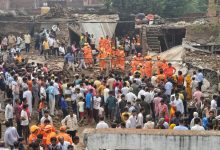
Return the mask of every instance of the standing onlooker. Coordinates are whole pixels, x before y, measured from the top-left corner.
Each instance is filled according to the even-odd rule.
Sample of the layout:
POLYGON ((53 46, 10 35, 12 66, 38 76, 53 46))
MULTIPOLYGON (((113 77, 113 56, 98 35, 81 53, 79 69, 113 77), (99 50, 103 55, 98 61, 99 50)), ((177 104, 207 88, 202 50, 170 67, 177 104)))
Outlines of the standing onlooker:
POLYGON ((108 110, 109 117, 110 121, 113 121, 115 116, 116 107, 117 99, 113 96, 114 92, 112 91, 109 92, 109 97, 107 99, 106 103, 108 110))
POLYGON ((49 51, 50 50, 49 43, 47 39, 46 38, 43 42, 42 47, 43 45, 43 50, 42 50, 46 61, 48 59, 49 51))
POLYGON ((13 126, 13 113, 14 109, 13 111, 12 101, 13 100, 9 99, 7 100, 7 104, 5 108, 5 120, 9 122, 10 126, 13 126))
POLYGON ((53 82, 51 81, 49 86, 46 90, 47 94, 48 92, 49 97, 49 101, 50 115, 53 116, 54 116, 55 102, 55 89, 53 85, 53 82))
POLYGON ((109 128, 108 124, 105 122, 104 121, 104 116, 100 116, 99 118, 100 122, 96 125, 96 129, 98 129, 109 128))
POLYGON ((66 116, 61 122, 62 125, 67 127, 67 133, 72 137, 72 141, 73 139, 76 135, 78 127, 77 117, 74 113, 73 115, 73 111, 70 111, 69 115, 66 116))
POLYGON ((201 91, 203 83, 204 77, 201 69, 199 69, 197 75, 196 74, 196 79, 198 82, 198 87, 200 91, 201 91))
POLYGON ((21 123, 23 136, 27 144, 27 139, 29 135, 29 119, 27 111, 28 106, 26 103, 24 106, 23 104, 23 108, 21 112, 21 123))
POLYGON ((14 149, 14 144, 17 140, 18 141, 19 136, 15 127, 12 127, 8 121, 5 122, 6 128, 6 130, 4 134, 4 141, 6 145, 7 148, 9 145, 10 149, 14 149))
POLYGON ((68 67, 67 70, 68 70, 72 67, 73 72, 75 72, 75 68, 74 61, 75 61, 73 52, 70 52, 66 54, 64 58, 68 63, 68 67))
POLYGON ((79 118, 82 120, 84 118, 84 114, 85 110, 84 111, 85 106, 84 108, 85 102, 83 100, 82 96, 79 100, 78 104, 77 104, 79 111, 79 118))
POLYGON ((93 97, 93 116, 96 123, 98 123, 99 119, 98 113, 99 115, 99 109, 101 102, 101 98, 97 93, 97 95, 93 97))
POLYGON ((26 52, 27 53, 29 53, 30 49, 31 39, 31 37, 29 33, 28 33, 24 35, 25 46, 26 52))
POLYGON ((21 121, 21 114, 22 108, 21 108, 19 99, 16 99, 15 102, 14 109, 15 119, 17 126, 17 131, 20 137, 22 136, 22 132, 21 121))
POLYGON ((32 113, 32 94, 30 90, 26 87, 25 86, 23 94, 23 98, 25 98, 26 99, 28 104, 28 108, 30 112, 30 116, 32 113))

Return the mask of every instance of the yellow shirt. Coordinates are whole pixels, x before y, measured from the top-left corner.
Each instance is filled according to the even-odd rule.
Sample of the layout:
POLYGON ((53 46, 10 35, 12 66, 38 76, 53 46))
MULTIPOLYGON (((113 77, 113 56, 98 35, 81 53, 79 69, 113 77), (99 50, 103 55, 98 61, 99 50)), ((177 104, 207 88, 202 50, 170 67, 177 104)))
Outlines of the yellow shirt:
POLYGON ((43 44, 44 51, 45 50, 51 49, 49 47, 49 42, 48 41, 44 41, 43 44))

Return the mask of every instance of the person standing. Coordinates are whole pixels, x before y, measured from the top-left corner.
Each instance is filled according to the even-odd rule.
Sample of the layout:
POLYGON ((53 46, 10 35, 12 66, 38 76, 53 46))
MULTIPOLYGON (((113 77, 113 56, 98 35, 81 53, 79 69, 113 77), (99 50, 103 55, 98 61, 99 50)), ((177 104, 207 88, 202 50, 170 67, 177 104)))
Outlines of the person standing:
POLYGON ((88 119, 88 123, 91 121, 92 117, 93 102, 93 89, 90 89, 88 93, 86 95, 86 107, 88 119))
POLYGON ((51 81, 49 86, 46 90, 46 94, 47 92, 49 96, 47 97, 49 97, 49 101, 50 115, 53 116, 54 116, 55 102, 55 89, 53 85, 54 85, 52 81, 51 81))
POLYGON ((26 87, 25 86, 23 94, 23 98, 25 98, 26 99, 28 104, 28 108, 30 112, 30 116, 32 113, 32 94, 30 90, 26 87))
POLYGON ((22 136, 22 132, 21 121, 21 114, 22 108, 21 108, 19 99, 16 99, 15 102, 14 109, 15 119, 17 126, 17 131, 20 137, 22 136))
POLYGON ((101 103, 101 97, 97 94, 98 95, 94 96, 93 101, 93 116, 96 123, 98 123, 99 119, 99 114, 98 116, 99 112, 99 108, 101 103))
POLYGON ((10 126, 13 126, 13 110, 12 101, 13 100, 9 99, 7 100, 7 104, 5 108, 5 120, 9 122, 10 126))
POLYGON ((78 53, 77 57, 79 61, 79 68, 81 71, 84 66, 84 69, 87 69, 87 67, 85 63, 84 54, 84 52, 82 48, 78 53))
POLYGON ((67 70, 68 70, 72 67, 73 72, 75 72, 75 67, 74 62, 75 60, 73 52, 68 52, 64 57, 65 61, 69 62, 68 63, 68 67, 67 70))
POLYGON ((100 129, 109 128, 108 124, 105 122, 104 121, 104 116, 100 116, 99 118, 100 122, 96 125, 96 129, 100 129))
POLYGON ((60 100, 60 91, 59 84, 59 80, 60 79, 56 78, 54 84, 53 83, 54 88, 55 100, 55 105, 56 109, 59 109, 61 107, 59 106, 60 100))
POLYGON ((109 97, 107 99, 106 103, 108 110, 109 117, 110 121, 113 121, 115 116, 116 107, 117 99, 113 96, 114 92, 112 91, 109 92, 109 97))
POLYGON ((203 83, 204 77, 201 69, 199 69, 197 75, 196 74, 196 79, 198 82, 198 87, 200 91, 201 91, 203 83))
POLYGON ((61 122, 62 125, 67 127, 67 134, 68 134, 72 137, 72 141, 73 139, 76 135, 78 127, 77 116, 72 112, 74 111, 70 111, 69 113, 70 114, 66 116, 61 122))
POLYGON ((179 124, 178 126, 175 126, 173 130, 175 130, 184 131, 189 130, 184 124, 184 120, 185 119, 181 118, 180 117, 179 124))
POLYGON ((175 95, 176 99, 175 98, 174 103, 176 107, 176 111, 178 111, 182 113, 180 114, 184 114, 184 108, 183 101, 180 99, 179 94, 177 94, 175 95))
POLYGON ((130 123, 130 128, 136 128, 137 124, 137 112, 134 108, 132 111, 132 115, 129 117, 130 123))
POLYGON ((29 53, 30 49, 31 39, 31 37, 29 33, 28 33, 24 35, 25 46, 26 52, 27 53, 29 53))
POLYGON ((203 126, 199 125, 201 124, 201 122, 200 118, 196 118, 194 119, 194 123, 195 125, 190 129, 192 130, 201 131, 205 130, 203 126))
POLYGON ((33 83, 32 86, 33 102, 33 107, 37 108, 38 105, 40 101, 39 92, 40 94, 40 87, 35 78, 34 80, 33 78, 32 83, 33 83))
POLYGON ((42 50, 46 61, 48 59, 49 51, 50 49, 48 40, 45 38, 45 40, 43 42, 42 47, 43 45, 43 50, 42 50))
POLYGON ((21 112, 21 123, 23 136, 27 144, 27 140, 29 135, 29 119, 27 111, 28 107, 28 105, 26 104, 22 106, 24 107, 23 108, 21 112))
POLYGON ((139 114, 138 112, 137 121, 137 125, 141 126, 143 128, 144 127, 143 118, 144 120, 143 116, 145 109, 143 108, 141 108, 139 114))
POLYGON ((19 136, 15 127, 12 127, 8 121, 5 122, 6 128, 6 130, 4 134, 4 141, 6 145, 6 147, 10 147, 10 149, 14 149, 14 144, 17 140, 18 141, 19 136))

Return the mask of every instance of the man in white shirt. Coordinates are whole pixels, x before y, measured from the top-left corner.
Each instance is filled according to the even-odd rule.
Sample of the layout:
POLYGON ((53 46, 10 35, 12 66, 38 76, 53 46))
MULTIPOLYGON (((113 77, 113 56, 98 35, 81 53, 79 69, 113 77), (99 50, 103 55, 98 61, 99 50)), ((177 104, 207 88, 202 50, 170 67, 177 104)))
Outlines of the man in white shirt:
POLYGON ((23 108, 21 112, 21 113, 20 117, 21 115, 21 121, 22 131, 22 135, 26 141, 27 144, 27 141, 29 134, 28 135, 29 131, 28 133, 29 129, 29 119, 26 109, 27 111, 28 106, 26 103, 24 106, 23 104, 23 108))
POLYGON ((13 100, 9 99, 7 100, 7 104, 5 108, 5 120, 9 122, 11 127, 12 125, 13 127, 13 110, 12 101, 13 100))
POLYGON ((100 122, 96 125, 96 129, 98 129, 109 128, 108 124, 105 122, 104 121, 104 117, 102 116, 100 116, 99 120, 100 118, 100 122))
POLYGON ((180 111, 182 115, 183 113, 184 115, 184 106, 182 101, 179 97, 179 94, 176 94, 176 100, 175 98, 174 103, 176 107, 176 111, 180 111))
POLYGON ((136 128, 137 124, 137 111, 134 109, 132 112, 132 114, 129 118, 131 124, 131 128, 136 128))
POLYGON ((132 106, 134 104, 136 99, 137 99, 137 96, 132 92, 132 88, 129 89, 129 93, 127 93, 125 97, 126 97, 127 102, 131 102, 132 106))
POLYGON ((149 88, 145 88, 145 92, 146 91, 144 95, 145 97, 144 101, 148 103, 149 105, 153 100, 153 95, 152 94, 154 93, 151 93, 149 88))
POLYGON ((62 125, 67 127, 68 128, 67 132, 72 138, 76 135, 78 127, 78 124, 77 117, 72 111, 69 113, 70 114, 66 116, 61 122, 62 125))
POLYGON ((25 46, 26 52, 27 53, 29 53, 30 49, 31 37, 29 33, 28 33, 24 35, 25 46))
POLYGON ((12 127, 8 121, 5 122, 6 128, 4 135, 4 140, 6 148, 11 149, 15 148, 14 147, 14 142, 16 142, 18 140, 19 136, 15 127, 12 127), (9 145, 10 147, 10 148, 8 147, 9 145))
POLYGON ((61 148, 63 150, 68 150, 68 145, 69 147, 70 143, 66 141, 64 141, 64 137, 60 136, 58 138, 59 143, 58 144, 61 148))
POLYGON ((98 95, 94 96, 93 101, 93 114, 95 122, 98 123, 99 119, 99 114, 98 116, 99 112, 99 109, 101 101, 101 97, 97 94, 98 95))
POLYGON ((141 108, 139 113, 137 117, 137 123, 138 127, 140 125, 143 129, 144 124, 143 123, 143 114, 145 111, 145 109, 143 108, 141 108))
POLYGON ((32 113, 32 95, 31 91, 27 88, 29 87, 25 87, 24 90, 23 94, 23 98, 26 98, 28 106, 29 112, 30 110, 30 116, 32 113))
POLYGON ((44 124, 44 122, 47 118, 49 120, 51 125, 53 125, 53 121, 51 116, 49 115, 49 111, 47 110, 44 111, 44 115, 40 120, 41 124, 44 124))
POLYGON ((127 87, 126 81, 123 85, 123 86, 122 90, 121 88, 122 94, 126 95, 129 91, 129 87, 127 87))
POLYGON ((168 81, 165 85, 165 87, 164 87, 166 91, 165 92, 165 96, 166 94, 169 98, 170 97, 173 87, 173 85, 170 81, 170 79, 168 79, 168 81))
POLYGON ((215 111, 216 113, 217 111, 217 100, 218 96, 217 95, 213 95, 213 99, 211 101, 211 110, 215 111))
POLYGON ((205 130, 203 126, 199 125, 201 124, 201 122, 200 118, 195 118, 194 121, 195 125, 190 129, 192 130, 201 131, 205 130))
POLYGON ((142 88, 139 92, 138 95, 138 99, 141 99, 141 95, 145 95, 145 91, 143 86, 142 88))
POLYGON ((155 124, 152 120, 152 119, 151 115, 147 115, 146 118, 146 123, 144 125, 144 129, 154 129, 155 125, 155 124))

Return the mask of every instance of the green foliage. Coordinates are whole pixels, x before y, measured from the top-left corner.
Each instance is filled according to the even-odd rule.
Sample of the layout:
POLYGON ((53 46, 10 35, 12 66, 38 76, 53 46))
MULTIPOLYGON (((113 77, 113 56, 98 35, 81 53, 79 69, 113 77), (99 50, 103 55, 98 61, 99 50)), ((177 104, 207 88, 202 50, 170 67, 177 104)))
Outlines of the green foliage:
POLYGON ((105 0, 107 1, 111 1, 113 5, 111 6, 116 9, 121 13, 127 13, 128 15, 132 13, 139 13, 141 12, 146 13, 150 13, 159 14, 159 15, 167 18, 172 17, 180 17, 186 14, 193 13, 205 13, 207 10, 207 6, 208 0, 105 0))

